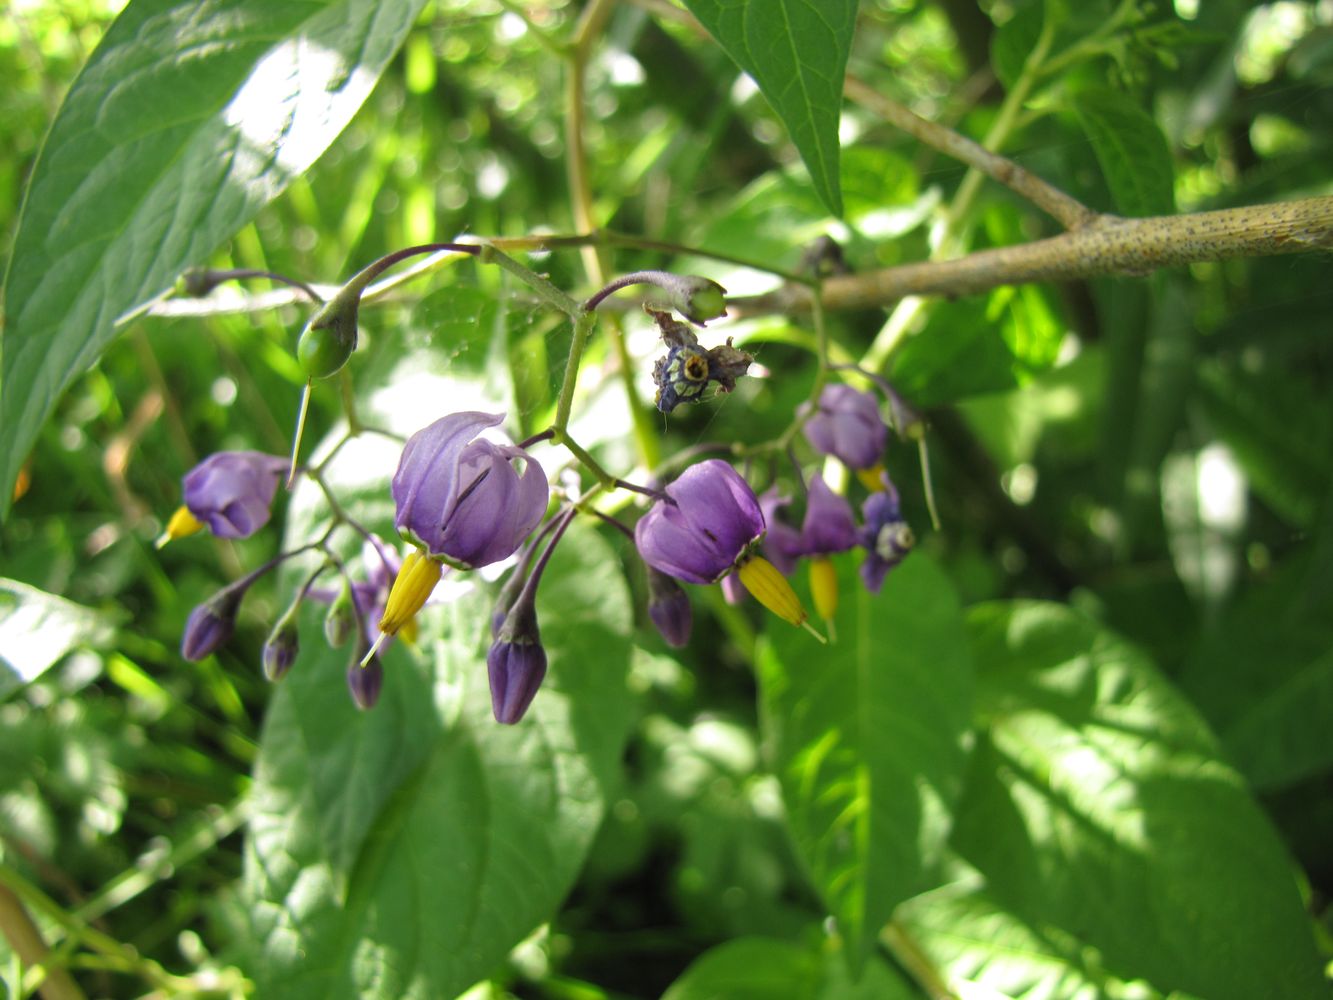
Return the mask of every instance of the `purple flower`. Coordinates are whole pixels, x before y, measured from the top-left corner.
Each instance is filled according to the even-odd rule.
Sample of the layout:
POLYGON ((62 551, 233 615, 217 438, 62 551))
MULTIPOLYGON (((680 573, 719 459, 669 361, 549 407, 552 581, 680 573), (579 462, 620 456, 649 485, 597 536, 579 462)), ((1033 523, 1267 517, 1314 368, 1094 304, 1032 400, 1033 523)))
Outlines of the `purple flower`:
POLYGON ((701 584, 715 583, 734 567, 749 546, 763 536, 766 524, 753 490, 731 466, 719 459, 711 459, 689 467, 665 492, 675 503, 657 501, 636 526, 635 541, 641 556, 650 566, 678 579, 701 584))
POLYGON ((867 549, 867 556, 859 569, 867 589, 873 593, 879 593, 885 575, 905 558, 915 543, 914 533, 906 521, 902 519, 898 493, 886 474, 880 477, 885 490, 870 495, 862 504, 863 524, 860 534, 860 544, 867 549))
POLYGON ((738 606, 744 603, 747 592, 737 573, 729 573, 721 579, 719 585, 725 602, 729 605, 738 606))
POLYGON ((825 483, 821 475, 815 474, 809 483, 806 512, 800 536, 800 555, 819 555, 845 551, 854 547, 858 542, 858 532, 852 509, 846 499, 833 492, 825 483))
POLYGON ((279 479, 286 471, 287 463, 285 459, 253 451, 235 451, 212 454, 183 477, 183 503, 192 516, 207 526, 214 535, 221 538, 243 538, 252 535, 268 522, 279 479))
POLYGON ((758 499, 767 528, 767 533, 764 539, 764 551, 769 560, 785 575, 790 575, 803 551, 801 532, 778 517, 778 509, 790 504, 790 498, 780 495, 775 485, 764 492, 758 499))
POLYGON ((273 629, 262 650, 262 663, 265 676, 271 681, 276 682, 286 674, 294 663, 299 651, 299 637, 295 614, 287 614, 273 629))
POLYGON ((391 485, 397 511, 394 524, 402 535, 458 568, 471 570, 509 557, 540 521, 548 504, 548 485, 541 467, 521 449, 475 438, 481 430, 501 424, 505 415, 468 412, 450 414, 413 435, 407 442, 391 485), (525 465, 521 475, 514 464, 520 461, 525 465))
POLYGON ((887 441, 887 428, 880 415, 878 401, 873 394, 859 391, 844 383, 834 383, 825 386, 821 393, 816 411, 803 426, 803 432, 810 443, 819 453, 836 456, 852 469, 870 468, 878 464, 887 441))

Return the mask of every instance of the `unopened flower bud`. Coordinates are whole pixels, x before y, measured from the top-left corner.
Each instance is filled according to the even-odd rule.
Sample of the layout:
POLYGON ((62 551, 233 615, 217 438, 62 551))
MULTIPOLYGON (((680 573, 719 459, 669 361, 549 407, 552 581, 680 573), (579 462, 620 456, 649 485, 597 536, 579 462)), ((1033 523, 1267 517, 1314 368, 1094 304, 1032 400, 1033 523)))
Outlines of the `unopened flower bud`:
POLYGON ((547 657, 541 644, 535 610, 530 591, 509 611, 487 656, 488 673, 494 718, 502 724, 514 724, 520 721, 536 695, 547 671, 547 657))
POLYGON ((350 664, 346 676, 349 693, 358 709, 367 710, 373 708, 379 699, 383 683, 383 670, 381 662, 377 656, 372 656, 364 664, 355 660, 350 664))
POLYGON ((294 663, 299 650, 299 635, 296 618, 297 605, 293 605, 275 625, 264 645, 262 652, 262 662, 265 675, 272 682, 279 681, 289 670, 294 663))
POLYGON ((215 651, 225 643, 233 633, 241 599, 244 593, 243 589, 227 588, 193 609, 187 621, 182 638, 181 653, 184 658, 191 661, 199 661, 215 651))
POLYGON ((344 293, 340 293, 324 305, 310 320, 300 336, 297 347, 298 363, 307 376, 312 379, 329 378, 346 364, 357 345, 357 325, 360 296, 358 288, 353 294, 344 288, 344 293))
POLYGON ((348 639, 357 632, 357 619, 353 592, 349 583, 345 579, 341 590, 330 606, 323 623, 324 632, 326 640, 331 647, 338 648, 345 644, 348 639))
POLYGON ((648 566, 649 601, 648 612, 650 619, 667 644, 674 648, 684 647, 688 642, 692 629, 692 607, 687 594, 670 576, 648 566))

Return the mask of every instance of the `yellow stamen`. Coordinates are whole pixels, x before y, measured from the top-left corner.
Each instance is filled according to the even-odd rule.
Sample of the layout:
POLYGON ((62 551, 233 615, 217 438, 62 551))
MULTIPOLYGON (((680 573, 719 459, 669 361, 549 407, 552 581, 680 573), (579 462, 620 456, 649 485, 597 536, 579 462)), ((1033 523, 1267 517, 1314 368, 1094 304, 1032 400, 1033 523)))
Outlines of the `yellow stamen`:
POLYGON ((414 549, 405 558, 388 596, 385 611, 378 625, 383 634, 391 636, 410 623, 427 600, 442 575, 442 564, 419 549, 414 549))
POLYGON ((813 601, 818 614, 826 621, 831 622, 835 617, 838 605, 838 584, 836 570, 828 556, 816 556, 811 559, 809 566, 809 580, 813 601))
POLYGON ((162 534, 156 540, 155 547, 161 549, 170 541, 189 536, 201 530, 205 526, 189 510, 186 506, 182 505, 174 512, 162 534))
POLYGON ((869 468, 855 470, 857 477, 869 492, 883 492, 885 488, 882 478, 885 470, 883 464, 877 464, 869 468))
POLYGON ((753 556, 739 566, 737 570, 742 584, 762 605, 792 625, 804 626, 822 641, 824 637, 806 623, 808 616, 798 597, 786 579, 772 564, 762 557, 753 556))

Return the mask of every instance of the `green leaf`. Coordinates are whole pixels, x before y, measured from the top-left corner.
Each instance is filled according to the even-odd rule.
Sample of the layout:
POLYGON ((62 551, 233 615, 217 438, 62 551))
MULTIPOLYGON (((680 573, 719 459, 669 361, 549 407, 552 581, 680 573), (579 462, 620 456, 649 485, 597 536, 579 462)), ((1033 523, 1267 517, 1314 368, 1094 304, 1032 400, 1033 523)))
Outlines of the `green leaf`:
POLYGON ((443 633, 414 657, 397 644, 387 656, 381 704, 366 714, 352 709, 343 682, 344 655, 320 649, 318 615, 311 613, 301 632, 311 654, 300 658, 269 707, 257 768, 244 883, 261 952, 252 962, 260 994, 296 998, 454 996, 497 968, 512 947, 555 912, 579 871, 611 793, 618 784, 621 752, 633 714, 626 679, 631 621, 627 589, 616 556, 596 534, 575 524, 544 575, 538 605, 550 673, 522 724, 502 727, 492 719, 484 665, 491 595, 473 592, 440 609, 427 608, 424 633, 443 633))
POLYGON ((199 264, 314 162, 359 108, 414 21, 425 0, 312 0, 302 3, 272 3, 267 0, 213 0, 207 3, 136 0, 118 17, 71 88, 34 168, 5 283, 7 325, 0 381, 0 423, 7 429, 0 457, 0 516, 7 512, 17 470, 64 389, 99 358, 120 324, 168 291, 185 267, 199 264))
POLYGON ((926 556, 916 553, 888 575, 880 595, 868 595, 844 556, 839 577, 843 596, 836 642, 819 650, 803 632, 774 628, 759 648, 757 660, 761 687, 761 724, 784 795, 792 838, 856 958, 863 959, 898 903, 925 888, 930 868, 948 833, 966 759, 965 742, 970 725, 971 673, 958 601, 948 580, 926 556))
POLYGON ((759 937, 740 937, 714 947, 695 960, 663 995, 662 1000, 863 1000, 911 1000, 918 995, 891 966, 878 957, 869 962, 858 979, 849 979, 846 960, 836 939, 822 941, 819 948, 790 941, 759 937))
POLYGON ((1031 928, 1049 932, 1062 951, 1119 980, 1141 980, 1162 994, 1178 990, 1221 1000, 1269 995, 1322 996, 1320 963, 1285 850, 1238 775, 1222 761, 1208 727, 1138 651, 1094 623, 1058 605, 1011 603, 974 608, 967 621, 978 674, 979 712, 987 727, 972 760, 966 792, 958 808, 952 844, 983 875, 994 902, 1031 928))
POLYGON ((0 578, 0 700, 16 688, 32 681, 75 649, 108 645, 114 634, 113 624, 106 615, 15 580, 0 578))
POLYGON ((1156 121, 1126 94, 1105 88, 1085 87, 1074 95, 1073 106, 1084 132, 1089 138, 1110 190, 1116 211, 1124 215, 1137 217, 1169 214, 1174 211, 1174 167, 1166 139, 1156 121))
POLYGON ((770 0, 758 5, 746 0, 685 0, 685 4, 734 60, 753 80, 786 126, 825 206, 836 216, 843 214, 839 174, 840 144, 838 132, 844 76, 856 18, 857 0, 770 0))

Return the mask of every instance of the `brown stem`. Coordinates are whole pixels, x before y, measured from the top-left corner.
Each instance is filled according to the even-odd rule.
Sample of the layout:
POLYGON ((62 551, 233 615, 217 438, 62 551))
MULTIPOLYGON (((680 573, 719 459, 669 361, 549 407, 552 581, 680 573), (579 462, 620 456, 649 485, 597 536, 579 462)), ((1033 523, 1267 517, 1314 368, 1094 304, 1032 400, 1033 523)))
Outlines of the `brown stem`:
POLYGON ((59 966, 45 964, 50 951, 40 932, 20 900, 7 886, 0 884, 0 929, 11 947, 25 966, 44 965, 45 978, 38 990, 45 1000, 84 1000, 84 995, 67 970, 59 966))
MULTIPOLYGON (((822 285, 823 308, 842 310, 888 306, 908 295, 953 297, 984 292, 1000 286, 1054 280, 1063 281, 1109 275, 1143 276, 1160 268, 1246 256, 1268 256, 1333 248, 1333 195, 1302 200, 1172 216, 1133 219, 1101 215, 1094 224, 1054 237, 1016 246, 981 251, 959 258, 908 264, 864 273, 828 277, 822 285)), ((743 316, 811 309, 810 290, 799 286, 788 286, 766 295, 729 298, 728 309, 743 316)))
POLYGON ((849 74, 845 81, 844 92, 847 97, 923 143, 981 172, 1016 192, 1056 219, 1067 229, 1075 229, 1094 223, 1099 214, 1076 199, 1005 157, 992 152, 961 134, 919 116, 903 105, 883 95, 849 74))

